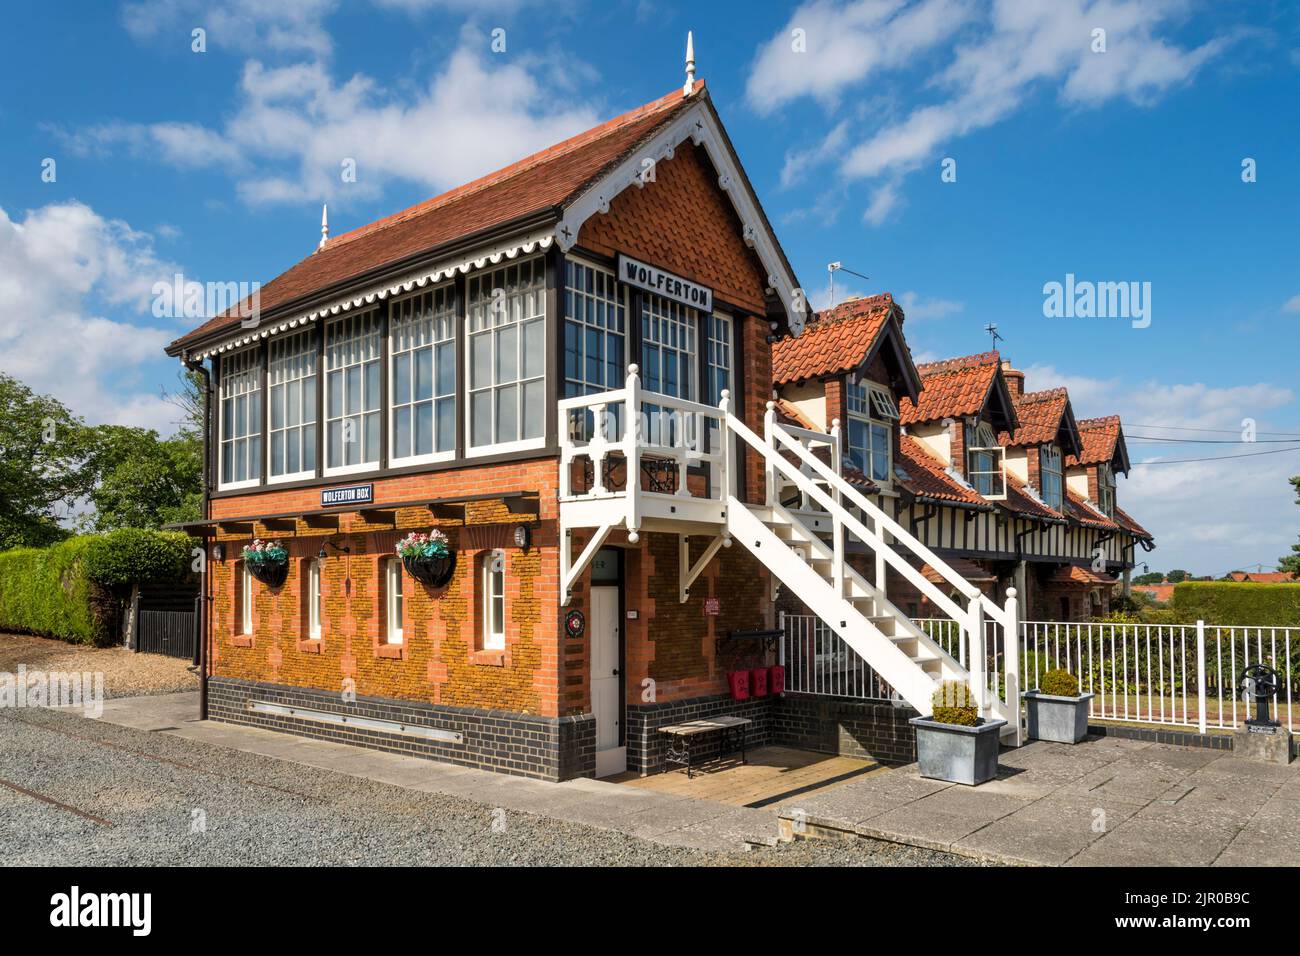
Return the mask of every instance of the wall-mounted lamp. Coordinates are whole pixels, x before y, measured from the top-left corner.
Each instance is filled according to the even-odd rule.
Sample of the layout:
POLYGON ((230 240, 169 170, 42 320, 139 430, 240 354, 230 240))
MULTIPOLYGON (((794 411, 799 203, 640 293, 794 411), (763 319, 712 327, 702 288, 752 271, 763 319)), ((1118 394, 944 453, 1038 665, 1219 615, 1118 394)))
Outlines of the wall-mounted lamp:
POLYGON ((515 546, 526 551, 529 548, 531 539, 531 530, 529 526, 521 523, 514 528, 513 538, 515 546))
POLYGON ((341 546, 336 544, 331 541, 324 541, 318 553, 318 558, 323 560, 328 557, 327 546, 335 549, 337 553, 350 554, 350 546, 346 545, 341 546))

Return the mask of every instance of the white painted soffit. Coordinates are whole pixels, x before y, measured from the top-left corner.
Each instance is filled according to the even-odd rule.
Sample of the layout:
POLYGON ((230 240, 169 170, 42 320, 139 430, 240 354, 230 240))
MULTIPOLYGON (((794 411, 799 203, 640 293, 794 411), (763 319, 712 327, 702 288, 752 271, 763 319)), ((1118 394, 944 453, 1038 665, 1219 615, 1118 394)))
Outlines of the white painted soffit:
POLYGON ((553 231, 561 249, 566 252, 576 243, 581 227, 593 214, 609 212, 611 201, 628 187, 644 188, 653 182, 654 164, 662 160, 672 160, 677 147, 689 137, 696 146, 703 146, 719 173, 719 186, 730 198, 741 222, 743 239, 755 251, 768 274, 768 288, 777 294, 786 309, 792 334, 798 335, 802 331, 808 310, 805 296, 778 250, 776 238, 767 227, 756 197, 749 188, 728 147, 721 129, 714 116, 701 101, 686 111, 581 195, 569 207, 553 231))
POLYGON ((549 227, 478 250, 473 253, 421 268, 396 281, 389 280, 358 294, 336 300, 319 308, 277 321, 261 323, 254 327, 236 329, 230 337, 191 354, 190 359, 204 359, 249 345, 256 341, 301 328, 317 321, 358 309, 363 309, 386 299, 437 284, 452 278, 458 273, 463 274, 548 249, 555 240, 554 229, 549 227))

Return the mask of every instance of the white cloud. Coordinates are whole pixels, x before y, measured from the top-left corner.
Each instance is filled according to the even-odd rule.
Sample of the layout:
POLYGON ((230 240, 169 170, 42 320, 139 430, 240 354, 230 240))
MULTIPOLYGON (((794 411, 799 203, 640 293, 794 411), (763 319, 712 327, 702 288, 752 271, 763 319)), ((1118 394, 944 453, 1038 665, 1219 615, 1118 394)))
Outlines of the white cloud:
POLYGON ((914 291, 905 291, 896 298, 902 307, 906 318, 910 322, 925 320, 941 319, 964 310, 965 303, 957 300, 928 298, 924 298, 914 291))
POLYGON ((164 43, 188 52, 191 47, 191 31, 197 28, 205 30, 208 49, 223 48, 246 51, 328 54, 333 47, 323 21, 338 8, 338 0, 217 0, 133 0, 122 7, 123 24, 136 40, 164 43))
POLYGON ((751 106, 764 114, 803 96, 813 96, 828 106, 836 104, 845 88, 863 81, 874 73, 904 66, 918 55, 949 38, 973 16, 973 4, 964 0, 925 0, 911 5, 899 0, 859 0, 843 4, 819 0, 799 6, 782 29, 757 52, 745 93, 751 106), (804 53, 795 51, 797 29, 807 44, 804 53))
POLYGON ((1145 106, 1175 86, 1189 82, 1204 65, 1225 50, 1233 39, 1221 35, 1192 48, 1175 45, 1158 34, 1184 14, 1183 0, 997 0, 977 13, 970 4, 934 0, 907 7, 895 2, 813 0, 796 10, 786 27, 759 50, 747 85, 750 103, 761 112, 806 95, 830 106, 851 93, 878 93, 893 80, 908 93, 934 91, 939 95, 897 118, 881 117, 871 132, 863 132, 861 120, 839 122, 818 146, 788 155, 781 179, 786 185, 819 164, 832 163, 845 181, 885 177, 888 181, 876 188, 863 218, 871 225, 881 225, 898 205, 900 178, 933 158, 953 140, 1003 120, 1021 108, 1033 91, 1053 86, 1060 103, 1067 107, 1095 107, 1118 98, 1145 106), (790 53, 790 29, 809 23, 809 54, 790 53), (924 69, 925 59, 946 56, 948 64, 918 81, 911 71, 924 69), (1093 29, 1106 29, 1106 52, 1093 51, 1093 29), (813 42, 821 36, 831 38, 813 56, 813 42))
POLYGON ((140 363, 160 359, 163 347, 174 335, 171 330, 138 326, 104 317, 99 311, 108 305, 126 312, 148 310, 153 283, 180 270, 156 257, 151 238, 120 221, 106 219, 82 203, 67 202, 42 206, 16 221, 0 208, 0 300, 30 304, 37 311, 10 309, 0 312, 0 368, 40 392, 52 394, 90 421, 141 425, 169 432, 178 414, 153 392, 138 391, 144 383, 138 369, 140 363))
POLYGON ((1285 313, 1293 313, 1300 312, 1300 294, 1297 294, 1286 301, 1280 310, 1285 313))
POLYGON ((1265 382, 1214 387, 1204 383, 1134 382, 1117 379, 1099 379, 1061 373, 1051 366, 1032 365, 1026 368, 1026 388, 1033 390, 1063 385, 1069 389, 1073 410, 1081 418, 1120 414, 1133 463, 1158 460, 1181 462, 1135 467, 1118 491, 1119 504, 1156 536, 1158 550, 1145 560, 1157 569, 1180 567, 1202 574, 1219 574, 1240 566, 1272 563, 1294 543, 1297 517, 1289 476, 1300 472, 1300 451, 1212 461, 1180 461, 1269 451, 1274 446, 1255 444, 1162 444, 1134 440, 1133 435, 1230 438, 1246 418, 1256 419, 1260 431, 1269 430, 1268 415, 1279 415, 1297 399, 1292 389, 1265 382))
POLYGON ((93 128, 73 137, 75 144, 109 146, 124 142, 136 150, 151 149, 158 160, 177 167, 210 166, 228 169, 236 179, 239 197, 253 204, 325 199, 336 203, 376 197, 393 179, 414 183, 434 193, 462 184, 598 123, 596 109, 572 100, 557 106, 545 74, 553 65, 534 56, 497 63, 483 53, 482 36, 469 30, 440 71, 412 96, 388 89, 363 73, 338 81, 322 60, 273 67, 254 60, 245 65, 238 92, 239 106, 220 130, 187 123, 115 124, 93 128), (344 161, 355 162, 356 182, 343 181, 344 161))

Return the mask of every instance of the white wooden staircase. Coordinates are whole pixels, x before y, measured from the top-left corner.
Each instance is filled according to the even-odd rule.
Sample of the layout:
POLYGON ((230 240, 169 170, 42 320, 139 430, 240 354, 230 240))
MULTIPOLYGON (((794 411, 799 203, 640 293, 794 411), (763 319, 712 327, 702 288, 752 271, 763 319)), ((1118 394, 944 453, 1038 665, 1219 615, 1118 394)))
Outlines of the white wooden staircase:
POLYGON ((621 401, 636 409, 644 403, 700 418, 694 427, 670 430, 677 435, 703 435, 709 421, 720 446, 711 454, 694 456, 710 462, 714 474, 706 496, 693 496, 686 490, 688 453, 648 446, 637 416, 624 415, 626 434, 610 441, 600 423, 592 440, 564 448, 561 466, 561 569, 564 597, 613 526, 624 525, 632 542, 642 529, 675 532, 682 536, 681 600, 686 601, 691 583, 720 547, 739 542, 907 702, 923 714, 931 713, 931 698, 939 680, 967 681, 983 715, 1007 719, 1003 742, 1020 743, 1017 610, 1013 589, 1003 607, 990 600, 842 476, 838 422, 828 434, 780 425, 769 402, 762 438, 731 413, 726 392, 718 408, 640 392, 635 366, 630 366, 628 387, 616 392, 561 401, 561 416, 598 409, 601 417, 608 407, 621 401), (668 458, 681 464, 681 481, 674 495, 655 495, 635 487, 616 494, 596 483, 594 491, 573 494, 564 477, 571 461, 584 455, 592 458, 596 476, 611 451, 627 454, 629 475, 638 474, 630 464, 642 455, 668 458), (960 628, 960 645, 966 666, 946 651, 888 599, 888 569, 909 583, 960 628), (767 499, 762 505, 745 502, 734 493, 734 456, 742 443, 762 457, 767 499), (710 533, 715 539, 693 565, 689 563, 686 535, 710 533), (595 535, 575 562, 568 542, 575 528, 595 528, 595 535), (874 581, 864 577, 849 562, 850 542, 874 563, 874 581), (945 581, 941 588, 918 570, 926 563, 945 581), (816 444, 829 446, 829 463, 811 451, 816 444), (799 507, 781 504, 796 491, 799 507), (988 645, 990 632, 996 636, 996 653, 988 645))

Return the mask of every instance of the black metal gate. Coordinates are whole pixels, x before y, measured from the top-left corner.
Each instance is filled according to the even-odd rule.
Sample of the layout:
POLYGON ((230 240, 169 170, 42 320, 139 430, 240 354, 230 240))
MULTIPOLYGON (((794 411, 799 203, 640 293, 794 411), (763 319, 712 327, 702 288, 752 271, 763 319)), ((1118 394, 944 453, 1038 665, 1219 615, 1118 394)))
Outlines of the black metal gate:
POLYGON ((193 659, 196 651, 196 614, 192 611, 154 610, 140 609, 136 650, 145 653, 158 653, 173 657, 193 659))

